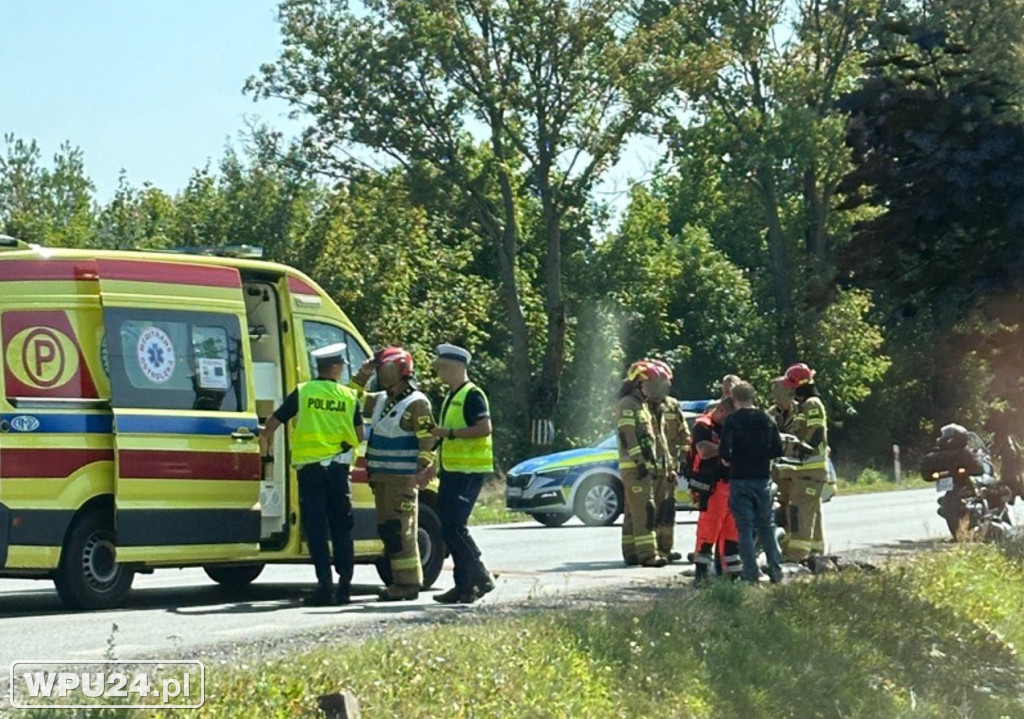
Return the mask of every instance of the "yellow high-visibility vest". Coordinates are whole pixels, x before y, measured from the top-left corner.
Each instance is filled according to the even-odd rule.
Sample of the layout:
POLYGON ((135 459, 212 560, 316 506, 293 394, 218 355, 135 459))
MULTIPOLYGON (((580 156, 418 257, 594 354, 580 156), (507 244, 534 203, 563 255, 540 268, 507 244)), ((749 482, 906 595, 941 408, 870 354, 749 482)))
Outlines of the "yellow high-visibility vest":
POLYGON ((347 444, 355 451, 360 444, 353 424, 358 405, 358 394, 352 389, 331 381, 316 380, 301 384, 298 391, 299 406, 294 430, 291 437, 292 465, 297 466, 329 460, 342 451, 342 443, 347 444))
MULTIPOLYGON (((444 438, 441 443, 440 452, 440 466, 444 471, 469 473, 489 473, 493 471, 493 449, 492 436, 469 439, 459 438, 452 439, 444 438)), ((448 430, 452 429, 457 430, 467 428, 464 413, 464 404, 469 392, 473 390, 482 391, 471 382, 467 382, 453 395, 449 394, 442 406, 441 428, 448 430)))

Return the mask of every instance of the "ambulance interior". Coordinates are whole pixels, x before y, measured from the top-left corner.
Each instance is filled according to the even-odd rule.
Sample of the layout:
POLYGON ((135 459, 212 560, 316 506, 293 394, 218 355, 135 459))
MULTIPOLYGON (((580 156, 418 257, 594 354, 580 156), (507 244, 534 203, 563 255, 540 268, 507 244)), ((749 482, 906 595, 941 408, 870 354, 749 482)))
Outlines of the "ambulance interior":
MULTIPOLYGON (((253 381, 256 398, 256 410, 261 427, 284 399, 284 383, 283 338, 281 330, 280 301, 275 284, 269 280, 245 279, 243 284, 253 368, 253 381)), ((288 532, 287 517, 287 474, 286 431, 277 431, 269 451, 274 461, 263 464, 260 497, 262 517, 261 540, 265 549, 277 548, 285 544, 288 532)))

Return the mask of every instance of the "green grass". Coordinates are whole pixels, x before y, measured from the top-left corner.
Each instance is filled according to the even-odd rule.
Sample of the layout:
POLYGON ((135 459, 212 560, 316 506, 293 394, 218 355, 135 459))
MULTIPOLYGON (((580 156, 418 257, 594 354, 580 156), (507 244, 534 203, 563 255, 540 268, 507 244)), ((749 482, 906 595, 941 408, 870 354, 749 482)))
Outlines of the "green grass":
MULTIPOLYGON (((926 554, 876 572, 845 572, 776 587, 751 587, 721 582, 699 592, 680 587, 660 588, 652 600, 621 604, 609 609, 544 610, 499 616, 476 612, 456 623, 409 631, 359 646, 329 646, 270 661, 254 658, 245 666, 207 668, 207 704, 198 715, 206 718, 315 716, 316 696, 348 688, 356 694, 367 717, 596 717, 792 719, 840 718, 921 719, 1024 717, 1024 664, 1013 646, 1024 644, 1024 544, 1005 552, 991 546, 965 545, 926 554)), ((189 716, 185 711, 147 714, 153 718, 189 716)))
POLYGON ((530 519, 529 515, 519 512, 513 512, 506 509, 505 504, 505 481, 495 478, 486 482, 470 517, 469 524, 474 525, 496 524, 526 521, 530 519))
POLYGON ((839 479, 837 485, 837 495, 860 494, 928 488, 934 488, 934 484, 923 480, 919 473, 907 472, 903 473, 903 479, 898 483, 884 474, 869 467, 861 471, 855 480, 839 479))

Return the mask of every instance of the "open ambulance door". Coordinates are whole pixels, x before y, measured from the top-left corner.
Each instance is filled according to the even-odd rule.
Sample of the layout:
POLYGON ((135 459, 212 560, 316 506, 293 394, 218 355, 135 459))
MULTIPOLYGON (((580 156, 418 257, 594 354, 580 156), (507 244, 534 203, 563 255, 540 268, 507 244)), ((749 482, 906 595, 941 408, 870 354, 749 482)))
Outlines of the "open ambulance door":
POLYGON ((259 548, 261 520, 259 500, 261 467, 245 308, 239 272, 236 268, 144 260, 99 259, 97 263, 104 319, 103 364, 110 378, 116 463, 115 496, 117 556, 119 562, 187 564, 255 555, 259 548))

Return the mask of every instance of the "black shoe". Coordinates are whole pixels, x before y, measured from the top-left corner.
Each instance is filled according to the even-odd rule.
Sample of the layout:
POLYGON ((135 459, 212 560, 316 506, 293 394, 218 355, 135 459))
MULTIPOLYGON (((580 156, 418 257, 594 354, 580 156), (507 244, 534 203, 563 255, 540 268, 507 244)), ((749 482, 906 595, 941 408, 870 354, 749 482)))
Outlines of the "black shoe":
POLYGON ((318 590, 303 599, 303 606, 315 607, 330 606, 336 604, 334 599, 329 591, 318 590))
POLYGON ((351 603, 350 593, 348 589, 339 587, 335 593, 334 602, 336 605, 343 606, 351 603))
POLYGON ((444 604, 452 604, 459 603, 459 598, 464 592, 457 587, 453 587, 445 592, 433 596, 434 601, 444 604))
POLYGON ((485 571, 484 578, 474 586, 480 596, 482 596, 494 590, 496 585, 493 577, 490 573, 485 571))
POLYGON ((432 598, 438 602, 444 604, 471 604, 481 598, 482 594, 479 589, 475 587, 467 590, 456 587, 453 588, 441 594, 436 595, 432 598))
POLYGON ((678 561, 682 559, 681 553, 672 551, 664 554, 664 555, 669 562, 674 562, 678 561))

